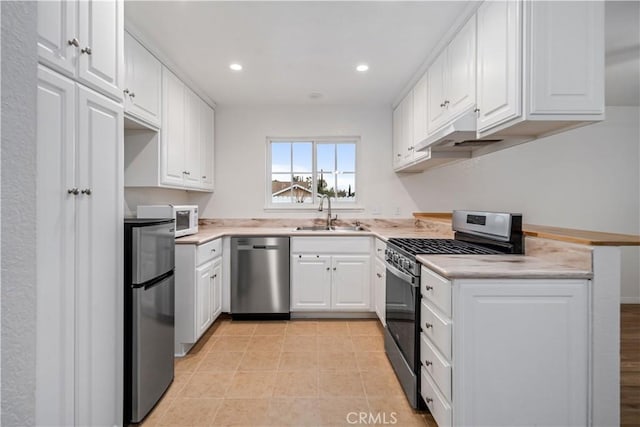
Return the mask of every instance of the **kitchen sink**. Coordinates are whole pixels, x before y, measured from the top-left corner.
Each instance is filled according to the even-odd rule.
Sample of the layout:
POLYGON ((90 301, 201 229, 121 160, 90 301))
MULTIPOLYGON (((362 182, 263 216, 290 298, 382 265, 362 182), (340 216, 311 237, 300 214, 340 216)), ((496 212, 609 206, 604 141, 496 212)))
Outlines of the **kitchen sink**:
POLYGON ((321 231, 344 232, 367 231, 364 227, 357 225, 353 225, 351 226, 335 226, 331 227, 321 226, 302 226, 296 227, 294 231, 321 231))

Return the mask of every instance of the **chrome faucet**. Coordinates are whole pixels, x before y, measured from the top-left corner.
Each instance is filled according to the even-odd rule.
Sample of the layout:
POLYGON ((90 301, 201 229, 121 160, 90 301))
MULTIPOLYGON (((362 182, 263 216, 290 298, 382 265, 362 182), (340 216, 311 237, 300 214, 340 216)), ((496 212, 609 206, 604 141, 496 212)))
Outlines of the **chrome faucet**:
POLYGON ((326 227, 330 230, 332 226, 332 222, 337 219, 337 214, 334 219, 333 217, 332 219, 331 206, 331 198, 330 196, 326 194, 322 196, 318 211, 321 212, 323 211, 323 204, 326 197, 328 204, 328 211, 327 216, 326 227))

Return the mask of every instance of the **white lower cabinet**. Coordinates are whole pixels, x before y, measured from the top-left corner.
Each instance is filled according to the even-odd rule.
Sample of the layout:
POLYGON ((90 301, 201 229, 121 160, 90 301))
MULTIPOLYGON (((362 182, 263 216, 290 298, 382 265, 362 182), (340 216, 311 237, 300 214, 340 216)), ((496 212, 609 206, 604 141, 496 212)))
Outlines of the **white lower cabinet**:
POLYGON ((386 326, 385 314, 386 296, 386 274, 385 255, 386 243, 379 239, 375 239, 375 249, 373 286, 374 292, 374 303, 376 314, 383 325, 386 326))
POLYGON ((589 280, 551 279, 463 279, 450 281, 423 267, 421 279, 422 299, 420 350, 421 372, 421 394, 439 426, 461 426, 482 425, 501 426, 524 425, 589 425, 590 341, 590 284, 589 280), (441 310, 452 306, 450 315, 441 310), (425 289, 437 291, 426 295, 425 289))
POLYGON ((370 254, 370 237, 291 237, 291 311, 371 311, 370 254))
POLYGON ((175 273, 176 277, 175 302, 175 352, 177 356, 183 356, 212 324, 222 311, 222 249, 221 238, 200 245, 190 244, 176 244, 176 260, 175 273))
POLYGON ((122 423, 123 281, 123 106, 43 66, 38 66, 37 109, 37 163, 36 248, 37 291, 35 359, 35 425, 118 425, 122 423))

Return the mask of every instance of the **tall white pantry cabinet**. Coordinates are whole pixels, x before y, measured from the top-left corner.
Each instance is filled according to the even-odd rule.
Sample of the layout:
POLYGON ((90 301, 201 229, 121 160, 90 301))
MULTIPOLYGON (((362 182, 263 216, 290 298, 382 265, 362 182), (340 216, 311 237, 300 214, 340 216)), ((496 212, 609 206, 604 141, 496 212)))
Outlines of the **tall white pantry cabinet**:
POLYGON ((38 50, 39 54, 37 100, 37 210, 36 215, 37 249, 36 260, 37 270, 36 395, 36 425, 122 425, 123 231, 123 112, 121 85, 123 58, 123 2, 117 1, 51 1, 38 3, 38 50))

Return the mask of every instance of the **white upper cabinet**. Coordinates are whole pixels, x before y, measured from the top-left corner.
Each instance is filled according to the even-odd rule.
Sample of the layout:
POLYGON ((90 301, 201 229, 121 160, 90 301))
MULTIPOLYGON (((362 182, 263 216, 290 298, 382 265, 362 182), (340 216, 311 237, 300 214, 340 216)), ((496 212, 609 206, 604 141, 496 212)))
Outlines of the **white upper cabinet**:
POLYGON ((201 185, 204 189, 213 190, 214 188, 214 110, 201 100, 200 102, 200 165, 201 185))
POLYGON ((478 25, 477 90, 479 113, 477 123, 478 131, 482 131, 490 127, 520 115, 521 111, 521 39, 520 35, 521 23, 521 3, 517 1, 490 1, 483 4, 477 12, 478 25))
POLYGON ((125 82, 123 91, 125 99, 125 113, 149 124, 158 129, 161 125, 161 103, 162 69, 160 61, 156 58, 133 37, 129 33, 125 33, 124 40, 125 64, 125 82))
POLYGON ((178 77, 165 67, 161 66, 162 81, 161 110, 161 124, 159 132, 153 129, 127 129, 125 133, 125 187, 161 187, 211 192, 214 188, 214 110, 182 82, 178 77))
POLYGON ((484 2, 478 11, 478 136, 519 136, 527 140, 595 121, 604 119, 604 2, 552 2, 548 1, 506 2, 484 2))
POLYGON ((41 62, 71 77, 116 100, 122 100, 123 59, 123 4, 121 0, 106 1, 96 0, 70 1, 38 1, 38 51, 41 62))
POLYGON ((199 187, 201 178, 200 171, 200 147, 201 139, 200 130, 201 100, 194 92, 185 87, 184 120, 185 118, 184 129, 184 147, 185 153, 184 176, 184 184, 188 187, 199 187))
POLYGON ((123 66, 124 57, 123 28, 123 2, 117 1, 92 0, 88 1, 79 1, 79 23, 80 53, 78 67, 78 76, 81 81, 118 100, 122 100, 123 66))
POLYGON ((401 102, 401 108, 402 114, 401 125, 402 131, 401 146, 403 158, 403 163, 411 163, 413 156, 413 93, 409 92, 401 102))
POLYGON ((38 17, 38 54, 41 62, 68 76, 75 77, 77 58, 79 51, 78 28, 77 22, 78 10, 77 2, 62 0, 55 1, 39 1, 37 5, 38 17))
POLYGON ((476 98, 476 21, 474 15, 455 36, 455 37, 436 59, 430 67, 428 73, 428 132, 432 133, 466 111, 474 107, 476 98))
POLYGON ((163 67, 162 74, 162 86, 163 90, 162 105, 162 116, 163 120, 161 133, 162 145, 162 151, 161 155, 162 163, 161 184, 170 185, 182 186, 184 181, 185 149, 184 133, 185 123, 184 105, 185 101, 185 87, 181 80, 167 69, 163 67))
MULTIPOLYGON (((413 89, 413 138, 412 145, 415 146, 427 138, 428 136, 427 114, 428 108, 428 74, 425 73, 413 89)), ((422 155, 423 153, 414 151, 414 157, 422 155)))
POLYGON ((393 164, 394 170, 401 166, 403 162, 402 141, 402 104, 399 104, 393 111, 392 121, 393 131, 392 141, 393 147, 393 164))
POLYGON ((543 1, 527 3, 528 11, 528 54, 531 58, 527 71, 529 75, 529 111, 531 115, 542 114, 562 114, 568 111, 577 114, 602 114, 604 110, 604 82, 603 75, 604 67, 603 6, 602 2, 560 2, 543 1))

